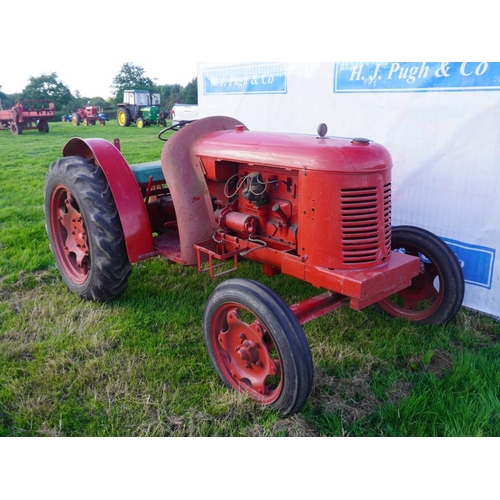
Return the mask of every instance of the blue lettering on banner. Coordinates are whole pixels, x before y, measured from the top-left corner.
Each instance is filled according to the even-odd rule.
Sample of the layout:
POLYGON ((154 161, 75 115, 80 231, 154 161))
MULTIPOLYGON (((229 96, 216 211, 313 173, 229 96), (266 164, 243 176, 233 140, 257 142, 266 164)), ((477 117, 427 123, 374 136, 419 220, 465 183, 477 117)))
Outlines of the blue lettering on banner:
POLYGON ((344 62, 334 64, 334 93, 379 92, 410 92, 459 91, 500 90, 500 62, 344 62))
POLYGON ((203 70, 203 90, 205 95, 216 94, 287 94, 287 82, 286 63, 280 63, 264 62, 262 63, 232 64, 222 65, 212 68, 207 68, 203 70))
POLYGON ((454 252, 459 260, 463 268, 465 283, 485 288, 491 289, 495 257, 496 253, 495 249, 482 246, 473 245, 445 238, 442 238, 454 252))

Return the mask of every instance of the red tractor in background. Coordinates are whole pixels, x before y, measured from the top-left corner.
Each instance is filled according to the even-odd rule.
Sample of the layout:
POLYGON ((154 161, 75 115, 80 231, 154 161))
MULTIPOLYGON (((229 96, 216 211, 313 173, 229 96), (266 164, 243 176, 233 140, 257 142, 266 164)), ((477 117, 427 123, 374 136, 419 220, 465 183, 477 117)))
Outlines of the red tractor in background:
POLYGON ((47 231, 57 266, 68 288, 87 300, 106 301, 125 291, 132 264, 158 255, 180 265, 194 266, 214 277, 235 270, 241 257, 259 263, 267 277, 282 273, 324 289, 320 294, 290 306, 262 283, 236 278, 226 280, 216 287, 205 305, 203 320, 204 339, 211 362, 225 384, 286 415, 300 410, 310 395, 313 381, 313 364, 309 345, 301 325, 346 305, 358 310, 373 304, 389 315, 428 325, 447 322, 454 318, 463 303, 464 283, 461 266, 450 248, 436 235, 415 226, 391 227, 392 158, 384 147, 364 138, 328 138, 326 125, 320 124, 317 136, 250 131, 234 118, 219 116, 200 119, 183 127, 165 142, 160 161, 130 166, 120 152, 119 141, 73 138, 64 146, 63 157, 53 162, 48 172, 44 192, 47 231))
POLYGON ((72 115, 72 122, 75 126, 79 126, 82 122, 84 126, 95 125, 98 121, 101 125, 105 125, 106 121, 105 120, 100 113, 100 110, 98 106, 88 106, 86 107, 77 109, 72 115))

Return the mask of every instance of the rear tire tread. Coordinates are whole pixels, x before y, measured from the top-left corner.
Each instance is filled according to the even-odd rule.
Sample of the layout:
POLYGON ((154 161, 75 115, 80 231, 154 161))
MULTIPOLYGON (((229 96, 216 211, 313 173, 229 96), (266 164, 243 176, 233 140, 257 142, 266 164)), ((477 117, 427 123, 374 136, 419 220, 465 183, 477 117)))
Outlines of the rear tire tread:
POLYGON ((115 297, 126 289, 131 268, 126 250, 124 237, 118 212, 108 183, 100 167, 96 165, 93 160, 79 157, 65 157, 53 162, 47 174, 44 192, 45 200, 46 229, 49 236, 51 250, 56 258, 56 264, 67 286, 73 291, 78 293, 83 299, 101 302, 109 300, 115 297), (56 245, 51 226, 50 207, 51 191, 58 185, 64 185, 71 193, 80 208, 88 235, 90 249, 91 267, 87 278, 83 284, 75 283, 66 273, 63 266, 57 257, 56 245))

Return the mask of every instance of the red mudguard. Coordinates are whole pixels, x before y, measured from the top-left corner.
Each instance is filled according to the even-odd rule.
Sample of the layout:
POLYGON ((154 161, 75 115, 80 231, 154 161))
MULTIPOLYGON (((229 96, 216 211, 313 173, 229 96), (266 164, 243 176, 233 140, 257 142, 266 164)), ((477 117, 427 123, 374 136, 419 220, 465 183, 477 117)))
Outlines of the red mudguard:
POLYGON ((86 158, 93 158, 102 169, 106 177, 113 195, 121 222, 125 240, 129 261, 133 263, 146 258, 154 251, 152 233, 148 215, 142 195, 136 180, 128 164, 118 149, 108 141, 98 138, 91 139, 71 138, 63 148, 63 156, 80 156, 86 158))

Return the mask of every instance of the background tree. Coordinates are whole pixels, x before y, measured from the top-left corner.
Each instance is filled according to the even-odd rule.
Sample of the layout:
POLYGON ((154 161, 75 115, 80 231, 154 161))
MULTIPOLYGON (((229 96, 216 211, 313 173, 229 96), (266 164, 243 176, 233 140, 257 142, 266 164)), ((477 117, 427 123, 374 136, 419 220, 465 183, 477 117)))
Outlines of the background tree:
POLYGON ((2 108, 5 110, 11 109, 19 100, 20 98, 20 94, 7 94, 3 93, 3 98, 1 95, 0 97, 2 108))
POLYGON ((153 80, 150 78, 145 76, 143 67, 128 62, 123 64, 118 74, 114 78, 111 87, 113 93, 112 96, 116 103, 123 102, 123 92, 126 90, 146 90, 153 91, 155 87, 153 80))
POLYGON ((173 106, 177 102, 182 102, 182 93, 183 89, 180 84, 168 84, 157 87, 156 92, 160 93, 161 97, 161 108, 169 112, 173 106))
POLYGON ((69 89, 58 79, 57 74, 54 72, 50 74, 43 74, 38 77, 30 77, 29 82, 22 92, 20 98, 27 100, 48 100, 54 103, 56 110, 61 110, 73 100, 73 97, 69 89))
POLYGON ((94 96, 88 100, 89 105, 94 105, 99 107, 102 109, 107 106, 108 106, 108 104, 106 100, 99 96, 94 96))
POLYGON ((187 84, 184 88, 182 92, 182 98, 184 103, 189 104, 198 104, 198 88, 197 79, 198 78, 194 77, 191 82, 187 84))
POLYGON ((2 105, 4 101, 5 101, 7 96, 1 91, 1 84, 0 87, 0 109, 2 109, 2 105))

